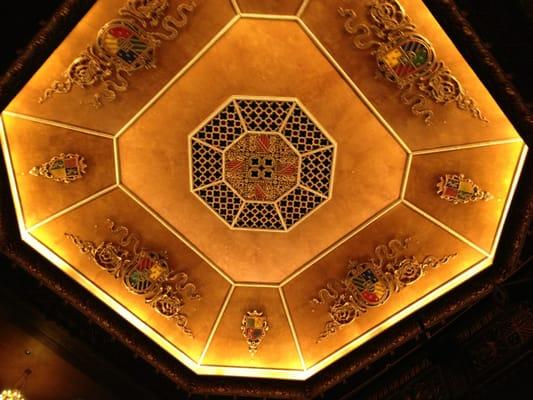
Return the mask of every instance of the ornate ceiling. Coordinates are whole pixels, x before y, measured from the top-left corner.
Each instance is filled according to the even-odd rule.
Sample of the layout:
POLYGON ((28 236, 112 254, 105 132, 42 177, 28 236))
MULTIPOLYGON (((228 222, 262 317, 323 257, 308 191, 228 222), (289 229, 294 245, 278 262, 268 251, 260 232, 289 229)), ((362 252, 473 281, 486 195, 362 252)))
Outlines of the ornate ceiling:
POLYGON ((417 0, 334 1, 329 0, 291 1, 220 0, 200 1, 110 0, 98 1, 3 112, 2 142, 22 237, 27 243, 192 370, 200 374, 305 380, 395 323, 491 265, 526 152, 524 142, 423 4, 417 0))

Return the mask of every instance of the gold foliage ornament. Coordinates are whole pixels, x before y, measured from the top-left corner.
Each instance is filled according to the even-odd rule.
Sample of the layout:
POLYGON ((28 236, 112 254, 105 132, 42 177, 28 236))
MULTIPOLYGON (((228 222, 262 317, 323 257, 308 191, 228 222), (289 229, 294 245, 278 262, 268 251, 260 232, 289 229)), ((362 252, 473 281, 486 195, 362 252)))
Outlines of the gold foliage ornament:
POLYGON ((494 197, 488 192, 483 190, 470 179, 466 178, 463 174, 445 174, 445 176, 441 176, 439 181, 437 184, 437 194, 443 199, 454 203, 454 204, 474 202, 482 200, 487 201, 494 197))
POLYGON ((487 123, 487 121, 475 104, 474 100, 466 94, 459 81, 452 75, 450 70, 443 61, 437 60, 435 50, 428 40, 416 32, 416 27, 397 0, 370 0, 368 7, 369 24, 358 22, 356 12, 351 9, 338 8, 339 14, 345 18, 344 30, 352 36, 354 46, 359 49, 370 49, 370 53, 375 57, 377 68, 387 80, 397 85, 400 90, 400 100, 406 105, 410 106, 413 114, 423 116, 426 124, 430 124, 434 112, 426 106, 428 98, 438 104, 455 103, 459 109, 467 111, 474 117, 487 123))
POLYGON ((436 268, 452 259, 456 254, 447 255, 443 257, 427 256, 420 262, 415 256, 408 256, 404 254, 411 239, 407 238, 403 241, 395 239, 384 245, 377 246, 374 252, 375 256, 364 262, 352 260, 348 262, 348 270, 344 278, 330 282, 323 288, 319 290, 317 297, 312 299, 313 311, 316 305, 328 304, 330 319, 317 339, 317 343, 349 324, 370 308, 377 307, 385 303, 390 297, 393 292, 398 292, 407 286, 412 284, 422 277, 428 270, 436 268))
POLYGON ((266 333, 270 328, 267 320, 263 313, 256 310, 251 311, 247 311, 242 320, 241 325, 241 331, 244 337, 247 341, 248 347, 249 352, 254 356, 257 351, 259 346, 266 335, 266 333))
POLYGON ((49 161, 34 167, 29 172, 30 174, 36 176, 42 176, 63 183, 67 184, 82 178, 86 171, 87 165, 84 157, 73 153, 62 153, 53 157, 49 161))
POLYGON ((162 40, 168 41, 173 40, 178 36, 179 30, 187 25, 188 19, 187 13, 191 13, 196 7, 196 3, 192 0, 187 3, 181 3, 176 8, 176 17, 170 13, 169 0, 128 0, 125 6, 119 10, 119 14, 122 18, 111 20, 100 29, 94 43, 90 45, 74 60, 63 74, 61 79, 54 81, 39 100, 40 104, 49 99, 55 94, 62 94, 70 92, 74 84, 82 88, 98 85, 101 89, 93 97, 92 104, 96 107, 102 106, 104 102, 110 102, 116 99, 117 92, 125 92, 128 88, 127 76, 142 68, 149 69, 156 67, 155 58, 156 48, 160 46, 162 40))
POLYGON ((118 243, 105 241, 97 245, 91 241, 81 240, 78 236, 68 233, 64 233, 82 252, 88 254, 93 261, 101 268, 121 280, 128 290, 134 293, 145 297, 145 302, 150 305, 160 314, 175 321, 178 327, 187 335, 192 337, 192 331, 187 327, 188 321, 187 316, 182 312, 186 299, 195 300, 200 299, 196 286, 188 281, 188 275, 183 272, 172 271, 168 264, 166 253, 153 251, 140 247, 140 241, 123 226, 117 227, 112 220, 107 220, 111 232, 119 236, 118 243))

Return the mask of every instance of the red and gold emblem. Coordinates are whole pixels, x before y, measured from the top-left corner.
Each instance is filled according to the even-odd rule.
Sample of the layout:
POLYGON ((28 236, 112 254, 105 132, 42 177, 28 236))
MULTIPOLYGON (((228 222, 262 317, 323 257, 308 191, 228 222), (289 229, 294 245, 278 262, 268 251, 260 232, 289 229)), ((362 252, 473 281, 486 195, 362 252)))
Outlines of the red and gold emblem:
POLYGON ((29 173, 35 176, 42 176, 63 183, 69 183, 77 179, 81 179, 86 170, 87 166, 84 157, 77 154, 68 153, 68 154, 61 153, 57 156, 52 157, 49 161, 32 168, 29 173))
POLYGON ((377 56, 377 61, 379 69, 392 81, 402 85, 417 77, 431 72, 431 67, 435 61, 435 54, 428 41, 418 35, 412 35, 388 47, 384 46, 377 56))
POLYGON ((454 204, 474 202, 477 201, 482 200, 486 201, 492 199, 492 195, 488 192, 483 190, 470 179, 466 178, 463 174, 446 174, 445 176, 441 176, 440 180, 437 184, 437 194, 443 199, 454 203, 454 204))
POLYGON ((155 49, 158 44, 158 42, 137 26, 132 21, 118 19, 108 22, 100 31, 97 38, 97 45, 100 50, 102 55, 110 58, 125 71, 131 72, 138 69, 155 67, 155 49))
POLYGON ((266 334, 269 329, 269 325, 267 320, 263 313, 256 310, 248 311, 244 316, 241 325, 241 331, 246 340, 247 340, 249 352, 253 355, 256 353, 258 348, 266 334))
POLYGON ((371 263, 351 263, 347 277, 348 281, 353 287, 353 291, 357 296, 361 303, 367 306, 377 306, 383 304, 388 298, 390 294, 389 286, 380 272, 373 270, 371 263))
POLYGON ((150 251, 142 250, 141 251, 134 260, 132 268, 125 272, 124 281, 128 289, 138 294, 144 294, 152 292, 155 287, 159 286, 159 282, 166 279, 168 277, 169 269, 166 259, 158 253, 150 251))

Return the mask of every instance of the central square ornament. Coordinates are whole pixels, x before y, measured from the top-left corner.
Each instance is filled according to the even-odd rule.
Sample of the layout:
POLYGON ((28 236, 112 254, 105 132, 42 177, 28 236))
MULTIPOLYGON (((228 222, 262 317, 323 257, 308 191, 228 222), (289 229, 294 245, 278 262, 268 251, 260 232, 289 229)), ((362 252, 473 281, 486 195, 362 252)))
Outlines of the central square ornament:
POLYGON ((330 198, 335 145, 295 100, 232 99, 231 101, 190 136, 191 180, 193 192, 227 224, 232 228, 287 231, 330 198))

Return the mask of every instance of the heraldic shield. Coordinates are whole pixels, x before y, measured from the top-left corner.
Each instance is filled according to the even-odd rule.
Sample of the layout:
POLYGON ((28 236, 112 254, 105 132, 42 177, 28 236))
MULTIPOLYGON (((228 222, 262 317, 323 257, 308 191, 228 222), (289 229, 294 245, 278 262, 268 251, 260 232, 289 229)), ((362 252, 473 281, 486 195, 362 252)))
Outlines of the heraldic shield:
POLYGON ((169 273, 169 268, 166 259, 160 254, 155 252, 147 251, 143 249, 136 256, 132 263, 132 267, 128 269, 124 276, 124 282, 128 289, 138 294, 147 294, 152 292, 160 286, 159 283, 167 278, 169 273))
POLYGON ((263 313, 256 310, 246 312, 241 323, 241 330, 242 334, 247 341, 248 347, 249 352, 253 355, 257 352, 258 348, 266 334, 269 329, 269 325, 267 320, 263 313))
POLYGON ((130 72, 143 68, 150 68, 154 67, 155 48, 157 45, 157 41, 147 36, 144 31, 131 22, 118 19, 108 22, 100 31, 97 38, 97 46, 103 55, 107 56, 111 60, 118 65, 119 69, 130 72))
POLYGON ((444 177, 440 176, 440 180, 437 186, 437 193, 442 199, 455 203, 453 204, 466 203, 482 200, 486 201, 492 199, 492 195, 488 192, 483 190, 470 179, 466 178, 463 174, 446 174, 444 177))
POLYGON ((386 76, 390 80, 402 86, 421 76, 430 72, 431 68, 435 61, 435 53, 426 39, 418 35, 412 35, 408 37, 398 40, 393 44, 382 48, 378 50, 377 59, 378 67, 386 76))
POLYGON ((84 158, 77 154, 68 153, 68 154, 62 153, 53 157, 47 162, 33 168, 28 172, 32 175, 37 176, 43 176, 47 178, 52 179, 58 182, 69 183, 82 178, 86 171, 87 165, 84 158))
POLYGON ((347 280, 350 285, 353 292, 361 303, 370 307, 382 305, 388 298, 390 294, 390 288, 384 276, 374 268, 372 264, 367 262, 368 263, 355 263, 349 267, 351 267, 348 273, 347 280))

